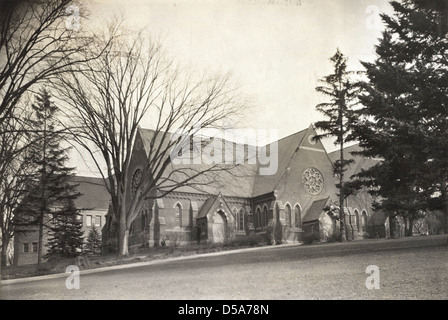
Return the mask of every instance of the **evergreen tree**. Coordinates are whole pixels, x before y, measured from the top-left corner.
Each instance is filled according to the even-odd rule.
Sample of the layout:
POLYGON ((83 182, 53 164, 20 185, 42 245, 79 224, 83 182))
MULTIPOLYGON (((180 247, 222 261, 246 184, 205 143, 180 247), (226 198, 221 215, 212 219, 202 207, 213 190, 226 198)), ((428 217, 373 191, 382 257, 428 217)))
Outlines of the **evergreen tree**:
POLYGON ((35 171, 27 176, 27 192, 19 207, 20 219, 15 222, 18 226, 35 225, 39 226, 38 255, 38 264, 42 264, 43 252, 43 245, 44 227, 51 227, 51 220, 57 216, 58 211, 53 209, 77 198, 79 194, 76 190, 76 185, 70 183, 73 168, 66 167, 65 163, 67 159, 67 149, 62 148, 61 143, 64 136, 57 129, 57 119, 56 117, 58 109, 51 100, 50 94, 43 88, 36 97, 36 103, 32 105, 34 112, 34 117, 29 119, 31 130, 29 134, 31 141, 36 141, 32 146, 28 148, 25 161, 31 164, 35 167, 35 171))
POLYGON ((86 253, 94 255, 101 254, 102 238, 100 233, 98 229, 94 226, 92 226, 92 227, 89 231, 86 242, 84 248, 86 253))
POLYGON ((437 202, 440 207, 443 203, 448 213, 448 202, 446 186, 448 175, 448 80, 446 52, 448 48, 447 43, 447 1, 429 1, 405 0, 391 2, 394 12, 393 16, 382 15, 386 28, 376 48, 377 58, 373 63, 363 62, 368 80, 362 84, 363 92, 359 97, 363 106, 358 113, 359 122, 355 132, 364 150, 359 153, 365 157, 378 157, 383 160, 376 166, 360 173, 358 177, 371 187, 372 192, 379 196, 382 200, 376 207, 387 210, 392 220, 395 215, 400 215, 409 221, 410 228, 407 233, 411 233, 413 220, 431 203, 437 202), (433 200, 437 190, 440 192, 439 202, 433 200))
POLYGON ((47 244, 49 248, 47 255, 48 259, 60 257, 66 258, 75 257, 81 252, 83 246, 84 236, 83 238, 84 233, 82 227, 82 220, 79 219, 79 211, 76 207, 72 199, 68 199, 63 208, 57 211, 53 211, 53 219, 50 228, 50 237, 47 244))
POLYGON ((316 91, 330 98, 330 101, 318 104, 316 108, 319 112, 323 113, 327 119, 315 123, 315 127, 324 133, 314 136, 315 140, 327 137, 335 137, 335 145, 339 145, 339 158, 333 165, 333 171, 338 177, 339 182, 335 185, 338 189, 340 227, 341 240, 343 241, 347 239, 345 223, 344 201, 353 191, 345 181, 344 174, 348 167, 353 161, 352 159, 347 159, 344 150, 345 143, 352 140, 351 132, 351 128, 354 121, 353 116, 353 108, 356 103, 356 97, 359 89, 355 85, 351 79, 352 72, 347 71, 347 59, 338 48, 335 54, 330 60, 334 66, 334 72, 321 79, 323 86, 316 87, 316 91))

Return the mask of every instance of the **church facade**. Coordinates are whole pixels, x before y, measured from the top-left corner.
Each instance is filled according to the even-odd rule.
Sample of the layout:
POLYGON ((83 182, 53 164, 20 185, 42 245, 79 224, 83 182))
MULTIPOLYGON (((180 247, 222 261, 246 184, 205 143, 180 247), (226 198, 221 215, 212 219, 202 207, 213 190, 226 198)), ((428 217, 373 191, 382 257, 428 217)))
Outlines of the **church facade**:
MULTIPOLYGON (((328 154, 321 142, 312 139, 316 133, 312 125, 306 129, 276 141, 276 148, 278 155, 277 169, 273 174, 261 175, 259 170, 260 164, 243 164, 245 175, 236 175, 223 173, 215 185, 199 191, 192 188, 181 188, 163 197, 146 201, 144 208, 133 222, 129 234, 129 251, 142 246, 152 246, 203 242, 216 243, 224 243, 250 237, 269 242, 300 242, 311 236, 320 241, 327 241, 339 228, 339 218, 324 209, 337 204, 337 179, 333 173, 333 162, 338 155, 334 153, 328 154)), ((367 237, 367 223, 373 213, 371 207, 372 198, 367 192, 362 191, 346 200, 346 226, 352 239, 367 237)), ((131 168, 128 180, 130 184, 128 199, 132 197, 133 186, 141 175, 141 171, 148 156, 149 138, 152 134, 150 130, 140 128, 137 134, 131 162, 131 168)), ((355 159, 351 173, 371 164, 367 159, 355 159)), ((269 144, 263 148, 273 150, 274 146, 269 144)))

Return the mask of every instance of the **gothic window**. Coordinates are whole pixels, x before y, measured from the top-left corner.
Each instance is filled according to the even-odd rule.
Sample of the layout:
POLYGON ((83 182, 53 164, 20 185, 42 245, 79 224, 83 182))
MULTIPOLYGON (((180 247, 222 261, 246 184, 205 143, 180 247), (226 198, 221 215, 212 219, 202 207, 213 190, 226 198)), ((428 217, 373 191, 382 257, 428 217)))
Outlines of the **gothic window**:
POLYGON ((295 208, 295 227, 301 228, 302 224, 301 217, 301 209, 299 205, 296 205, 295 208))
POLYGON ((175 226, 181 228, 182 226, 182 207, 180 203, 177 203, 175 207, 175 226))
POLYGON ((147 221, 147 211, 145 208, 142 212, 141 219, 141 230, 144 231, 146 227, 147 221))
POLYGON ((263 209, 263 218, 262 223, 264 227, 268 225, 268 210, 266 206, 263 209))
POLYGON ((321 173, 318 169, 314 168, 309 168, 304 171, 304 172, 302 176, 302 182, 304 185, 305 190, 310 194, 313 195, 317 195, 322 191, 323 187, 323 177, 321 173))
POLYGON ((238 223, 238 212, 236 208, 234 207, 232 210, 232 215, 234 219, 234 228, 235 230, 239 230, 238 223))
POLYGON ((142 174, 142 170, 140 169, 136 169, 134 172, 134 173, 131 180, 131 196, 134 197, 139 186, 141 182, 142 174))
POLYGON ((355 211, 355 217, 356 227, 359 232, 360 230, 359 215, 358 209, 357 211, 355 208, 354 213, 355 211))
POLYGON ((286 226, 290 227, 292 226, 291 223, 291 208, 289 204, 288 203, 285 207, 286 222, 286 226))
POLYGON ((362 230, 365 231, 366 231, 367 221, 367 214, 365 210, 363 210, 362 213, 362 230))
POLYGON ((245 213, 243 208, 242 207, 239 211, 238 216, 238 230, 243 231, 245 230, 245 213))
POLYGON ((259 228, 261 223, 260 224, 261 214, 260 209, 258 206, 255 213, 254 222, 254 226, 256 229, 259 228))

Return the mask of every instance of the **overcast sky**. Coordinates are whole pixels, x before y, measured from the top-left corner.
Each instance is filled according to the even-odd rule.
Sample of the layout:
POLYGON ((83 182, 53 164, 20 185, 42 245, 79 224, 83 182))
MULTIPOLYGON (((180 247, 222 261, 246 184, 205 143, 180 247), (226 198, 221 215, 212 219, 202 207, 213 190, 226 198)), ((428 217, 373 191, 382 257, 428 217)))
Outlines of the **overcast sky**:
MULTIPOLYGON (((329 59, 335 52, 337 47, 349 58, 349 70, 362 70, 359 60, 374 60, 374 47, 381 32, 382 26, 378 12, 392 12, 387 0, 208 0, 160 1, 150 0, 93 0, 90 20, 100 20, 116 12, 123 12, 133 25, 145 26, 151 34, 161 38, 166 49, 184 65, 195 68, 230 72, 234 81, 239 84, 242 91, 251 97, 254 104, 253 114, 240 127, 251 128, 278 129, 281 138, 306 128, 323 117, 314 108, 319 103, 325 101, 324 97, 314 91, 319 79, 332 71, 329 59)), ((330 143, 326 143, 327 149, 334 148, 330 143)))

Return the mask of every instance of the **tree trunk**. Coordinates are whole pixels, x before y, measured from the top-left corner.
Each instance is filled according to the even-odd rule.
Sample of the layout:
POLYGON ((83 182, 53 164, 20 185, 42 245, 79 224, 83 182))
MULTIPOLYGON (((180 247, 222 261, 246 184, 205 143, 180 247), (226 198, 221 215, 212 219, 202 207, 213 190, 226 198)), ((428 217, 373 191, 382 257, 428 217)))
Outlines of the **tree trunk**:
POLYGON ((124 215, 123 213, 120 217, 119 227, 118 234, 118 251, 117 253, 119 257, 129 255, 128 246, 129 228, 128 230, 126 220, 124 215))
POLYGON ((445 206, 444 232, 446 234, 448 234, 448 201, 446 179, 442 179, 441 186, 441 190, 442 196, 445 206))
POLYGON ((1 267, 5 267, 7 264, 7 250, 9 242, 2 240, 1 253, 1 267))
POLYGON ((394 215, 390 214, 389 217, 389 222, 390 238, 394 239, 397 238, 396 225, 396 220, 394 215))
POLYGON ((410 237, 413 236, 413 229, 414 219, 412 215, 409 219, 409 235, 410 237))
POLYGON ((343 242, 347 240, 345 222, 345 214, 343 205, 343 201, 341 202, 340 200, 340 227, 341 241, 343 242))
MULTIPOLYGON (((340 226, 341 240, 343 242, 347 240, 347 229, 345 225, 345 217, 344 202, 343 185, 343 181, 344 177, 342 163, 343 165, 344 158, 344 154, 343 150, 344 146, 343 141, 343 137, 342 137, 340 145, 340 154, 339 185, 340 185, 339 192, 339 198, 340 216, 341 222, 340 226)), ((341 122, 341 127, 342 125, 342 120, 341 122)))
POLYGON ((409 233, 409 218, 405 216, 404 216, 403 220, 404 218, 405 228, 405 237, 409 237, 410 236, 409 233))
POLYGON ((43 225, 44 215, 42 214, 40 218, 39 225, 39 229, 38 248, 38 265, 40 265, 42 264, 43 252, 43 225))

